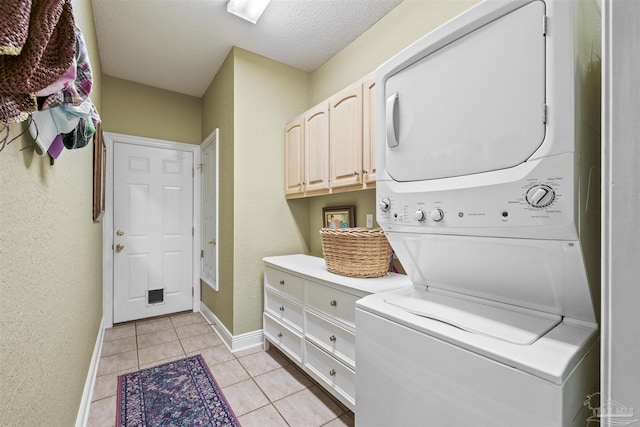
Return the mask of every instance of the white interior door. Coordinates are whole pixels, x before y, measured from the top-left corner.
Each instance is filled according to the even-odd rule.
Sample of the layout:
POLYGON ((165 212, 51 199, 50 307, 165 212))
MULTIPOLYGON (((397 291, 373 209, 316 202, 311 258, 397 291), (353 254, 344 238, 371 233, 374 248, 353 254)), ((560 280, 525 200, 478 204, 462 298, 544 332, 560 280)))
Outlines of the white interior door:
POLYGON ((202 235, 201 242, 202 246, 201 255, 201 272, 200 276, 201 280, 215 290, 218 290, 217 270, 218 260, 218 181, 218 138, 219 130, 215 129, 213 133, 202 142, 201 147, 201 180, 202 186, 201 203, 202 211, 201 215, 202 223, 202 235))
POLYGON ((193 152, 115 142, 114 146, 113 213, 113 301, 113 322, 115 323, 193 309, 193 152))

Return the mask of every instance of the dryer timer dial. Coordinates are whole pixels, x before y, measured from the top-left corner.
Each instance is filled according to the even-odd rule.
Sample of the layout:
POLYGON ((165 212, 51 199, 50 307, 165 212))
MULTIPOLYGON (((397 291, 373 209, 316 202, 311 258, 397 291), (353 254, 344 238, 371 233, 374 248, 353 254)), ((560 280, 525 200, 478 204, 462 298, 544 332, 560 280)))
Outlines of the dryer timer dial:
POLYGON ((529 204, 534 207, 538 208, 542 208, 550 205, 555 199, 556 194, 554 190, 550 186, 542 184, 538 184, 533 186, 527 191, 526 195, 526 199, 529 204))
POLYGON ((378 205, 381 211, 383 212, 387 212, 389 211, 391 206, 391 202, 389 198, 387 197, 383 197, 378 203, 378 205))

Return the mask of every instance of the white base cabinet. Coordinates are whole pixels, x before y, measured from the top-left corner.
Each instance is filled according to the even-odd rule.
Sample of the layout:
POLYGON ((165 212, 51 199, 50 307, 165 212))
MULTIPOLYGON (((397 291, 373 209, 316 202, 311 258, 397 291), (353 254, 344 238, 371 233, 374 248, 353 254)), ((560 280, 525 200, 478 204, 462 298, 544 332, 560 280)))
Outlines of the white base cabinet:
POLYGON ((356 337, 355 302, 366 295, 411 286, 409 279, 405 276, 392 273, 380 278, 366 279, 345 277, 328 272, 324 259, 300 254, 264 258, 265 265, 264 280, 264 326, 265 346, 274 345, 352 411, 356 409, 355 394, 355 341, 356 337))

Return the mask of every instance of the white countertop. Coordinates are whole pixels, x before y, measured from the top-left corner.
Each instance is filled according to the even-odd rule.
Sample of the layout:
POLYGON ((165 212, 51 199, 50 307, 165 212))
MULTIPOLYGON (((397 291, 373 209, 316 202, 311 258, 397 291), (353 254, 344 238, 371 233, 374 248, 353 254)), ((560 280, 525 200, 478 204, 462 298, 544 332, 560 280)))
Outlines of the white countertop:
POLYGON ((408 276, 394 273, 388 273, 384 276, 376 278, 358 278, 343 276, 329 272, 324 259, 317 257, 301 254, 295 254, 293 255, 275 256, 263 258, 263 261, 268 265, 281 270, 285 270, 303 276, 309 280, 320 280, 362 292, 366 294, 383 292, 413 286, 408 276))

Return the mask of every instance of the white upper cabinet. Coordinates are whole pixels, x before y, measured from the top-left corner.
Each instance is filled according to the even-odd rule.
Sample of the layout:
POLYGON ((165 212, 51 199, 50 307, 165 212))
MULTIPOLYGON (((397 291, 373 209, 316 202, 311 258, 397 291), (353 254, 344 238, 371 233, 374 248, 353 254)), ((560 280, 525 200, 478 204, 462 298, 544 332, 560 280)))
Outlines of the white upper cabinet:
POLYGON ((304 178, 304 120, 301 115, 287 125, 285 129, 285 195, 290 196, 303 194, 305 185, 304 178))
POLYGON ((328 192, 329 188, 329 114, 328 103, 325 102, 318 105, 304 114, 305 166, 305 180, 306 192, 315 192, 320 191, 323 193, 328 192))
POLYGON ((362 160, 363 148, 363 105, 362 84, 355 84, 343 90, 330 99, 329 105, 330 121, 330 155, 331 187, 334 188, 357 185, 361 185, 363 181, 362 160))

